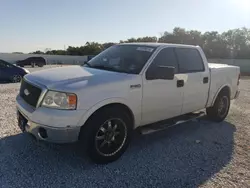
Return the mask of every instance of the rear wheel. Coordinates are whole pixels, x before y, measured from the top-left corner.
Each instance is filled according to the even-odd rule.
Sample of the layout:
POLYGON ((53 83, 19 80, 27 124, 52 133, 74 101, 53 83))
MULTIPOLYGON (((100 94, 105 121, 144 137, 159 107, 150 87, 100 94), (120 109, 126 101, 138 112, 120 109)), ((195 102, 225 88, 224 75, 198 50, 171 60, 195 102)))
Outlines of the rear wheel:
POLYGON ((224 120, 228 114, 230 106, 230 97, 228 93, 226 92, 221 92, 216 99, 215 102, 213 106, 206 109, 207 116, 212 120, 218 122, 220 122, 224 120))
POLYGON ((38 67, 43 67, 43 63, 38 63, 38 65, 37 63, 38 67))
POLYGON ((18 75, 13 75, 12 77, 12 81, 13 83, 17 83, 21 81, 22 80, 22 76, 18 75))
POLYGON ((112 108, 105 108, 92 116, 88 121, 85 126, 81 131, 80 136, 81 145, 85 150, 90 158, 92 160, 97 163, 108 163, 116 160, 124 153, 127 148, 129 144, 130 139, 132 130, 132 123, 130 117, 126 113, 121 110, 112 108))

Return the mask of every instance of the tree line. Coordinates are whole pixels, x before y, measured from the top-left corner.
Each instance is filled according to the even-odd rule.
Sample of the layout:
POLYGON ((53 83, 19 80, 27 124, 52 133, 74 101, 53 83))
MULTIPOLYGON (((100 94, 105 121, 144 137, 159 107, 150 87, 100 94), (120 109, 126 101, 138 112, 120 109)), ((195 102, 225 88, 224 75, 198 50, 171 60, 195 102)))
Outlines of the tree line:
MULTIPOLYGON (((205 53, 208 58, 219 58, 242 59, 250 59, 250 29, 244 27, 244 28, 233 29, 220 33, 216 31, 210 31, 203 33, 199 31, 195 30, 187 30, 183 28, 177 27, 170 32, 166 31, 158 38, 155 36, 149 36, 138 38, 130 38, 124 41, 121 40, 119 43, 138 42, 151 42, 172 43, 198 45, 203 49, 205 53)), ((45 52, 40 51, 32 52, 34 54, 39 54, 62 55, 96 55, 102 51, 115 44, 116 43, 110 42, 101 44, 96 42, 87 42, 84 46, 76 47, 70 46, 65 50, 48 50, 45 52)))

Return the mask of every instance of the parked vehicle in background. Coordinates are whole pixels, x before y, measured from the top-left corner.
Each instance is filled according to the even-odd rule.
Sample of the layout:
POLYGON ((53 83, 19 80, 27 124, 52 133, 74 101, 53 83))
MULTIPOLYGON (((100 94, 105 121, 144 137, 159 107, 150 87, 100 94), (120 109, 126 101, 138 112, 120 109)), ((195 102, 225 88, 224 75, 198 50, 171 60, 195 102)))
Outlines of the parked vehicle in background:
POLYGON ((21 67, 28 66, 28 65, 33 67, 37 65, 38 67, 42 67, 46 65, 46 60, 42 57, 29 57, 29 58, 22 60, 17 61, 16 64, 17 65, 21 67))
POLYGON ((98 163, 107 163, 118 159, 125 151, 129 144, 132 134, 132 130, 138 128, 145 133, 144 129, 161 130, 163 126, 159 126, 159 122, 166 121, 166 126, 176 124, 198 116, 196 111, 206 109, 207 116, 212 120, 218 122, 223 121, 227 116, 230 106, 230 100, 237 98, 239 94, 238 90, 240 75, 240 67, 217 64, 209 64, 201 48, 196 46, 173 44, 149 43, 129 43, 112 46, 92 59, 83 66, 70 66, 40 71, 25 76, 21 85, 20 92, 17 96, 18 124, 21 130, 31 133, 38 139, 58 143, 63 143, 79 141, 83 147, 79 149, 86 151, 92 160, 98 163))
POLYGON ((19 82, 21 81, 23 76, 29 73, 29 71, 25 69, 14 65, 5 61, 0 59, 0 80, 3 81, 10 81, 14 83, 19 82))

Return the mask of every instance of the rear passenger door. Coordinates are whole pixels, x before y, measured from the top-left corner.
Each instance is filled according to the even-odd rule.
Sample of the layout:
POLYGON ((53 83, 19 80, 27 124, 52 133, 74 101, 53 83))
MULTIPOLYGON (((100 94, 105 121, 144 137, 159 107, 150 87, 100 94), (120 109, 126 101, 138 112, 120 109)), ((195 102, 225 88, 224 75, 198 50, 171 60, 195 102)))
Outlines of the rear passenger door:
POLYGON ((179 75, 184 81, 184 92, 182 112, 181 113, 183 114, 191 112, 205 108, 206 102, 207 102, 209 86, 209 71, 205 69, 204 63, 199 51, 197 49, 193 48, 176 48, 175 50, 177 57, 179 65, 179 71, 180 75, 179 75))

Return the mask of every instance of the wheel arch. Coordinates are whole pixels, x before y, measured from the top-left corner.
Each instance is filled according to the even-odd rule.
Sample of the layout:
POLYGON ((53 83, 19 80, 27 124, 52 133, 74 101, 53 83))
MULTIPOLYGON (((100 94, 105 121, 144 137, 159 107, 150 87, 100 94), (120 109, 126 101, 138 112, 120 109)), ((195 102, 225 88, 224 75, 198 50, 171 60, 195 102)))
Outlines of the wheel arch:
POLYGON ((87 111, 82 117, 78 123, 79 126, 81 126, 81 130, 83 128, 86 123, 93 115, 99 111, 109 107, 119 108, 120 109, 124 109, 128 114, 131 118, 133 126, 134 129, 135 123, 135 117, 134 113, 131 108, 127 105, 125 101, 120 99, 107 99, 107 100, 100 102, 96 104, 87 111))
POLYGON ((213 99, 211 106, 213 106, 215 102, 216 99, 221 92, 225 92, 229 93, 229 98, 231 98, 231 87, 228 85, 224 85, 220 87, 217 92, 213 99))

